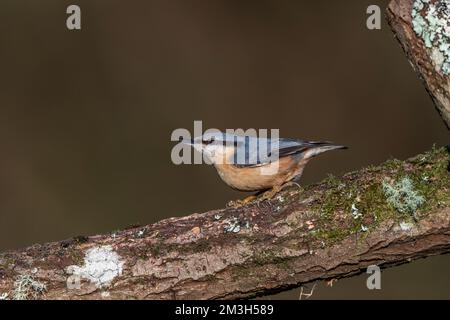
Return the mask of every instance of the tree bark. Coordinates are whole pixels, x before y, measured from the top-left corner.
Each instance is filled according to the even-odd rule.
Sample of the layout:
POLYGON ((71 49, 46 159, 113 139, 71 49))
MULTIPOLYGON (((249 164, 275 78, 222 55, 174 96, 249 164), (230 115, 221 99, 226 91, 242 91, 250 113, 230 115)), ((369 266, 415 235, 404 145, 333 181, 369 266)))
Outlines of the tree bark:
POLYGON ((449 151, 442 147, 404 162, 391 160, 382 165, 347 174, 340 178, 331 177, 320 183, 301 190, 297 188, 287 189, 274 199, 237 208, 227 208, 180 218, 168 219, 152 225, 133 228, 112 234, 77 238, 64 241, 34 246, 21 250, 0 254, 0 294, 10 298, 73 299, 217 299, 246 298, 280 291, 312 281, 352 276, 364 271, 370 265, 386 267, 433 255, 450 252, 450 181, 447 169, 450 158, 449 151), (396 189, 396 182, 408 178, 413 186, 396 201, 389 203, 386 185, 396 189), (402 210, 401 206, 410 195, 426 199, 415 212, 402 210), (47 289, 34 292, 31 284, 25 294, 18 289, 25 276, 29 283, 45 285, 47 289), (82 279, 78 286, 73 286, 78 278, 82 279))
MULTIPOLYGON (((436 42, 431 48, 427 48, 423 38, 414 31, 412 20, 412 12, 414 0, 392 0, 387 9, 387 19, 395 35, 405 52, 407 57, 415 71, 416 71, 424 84, 442 118, 446 124, 448 129, 450 129, 450 77, 442 73, 441 62, 437 57, 436 42)), ((421 14, 425 14, 428 7, 426 3, 421 14)), ((443 2, 443 0, 430 1, 430 3, 443 2)), ((450 56, 449 48, 447 50, 447 57, 450 56)), ((447 13, 447 22, 450 18, 447 13)))

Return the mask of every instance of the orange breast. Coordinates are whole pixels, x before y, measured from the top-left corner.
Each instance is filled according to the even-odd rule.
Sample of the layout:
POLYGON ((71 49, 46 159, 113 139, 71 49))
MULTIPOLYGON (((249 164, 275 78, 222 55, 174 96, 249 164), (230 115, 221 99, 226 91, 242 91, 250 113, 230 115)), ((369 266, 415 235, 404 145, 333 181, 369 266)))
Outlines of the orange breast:
POLYGON ((256 191, 269 189, 275 186, 279 186, 301 174, 304 165, 300 165, 298 157, 284 157, 269 165, 254 167, 248 167, 240 168, 230 164, 220 164, 214 165, 223 181, 231 187, 241 191, 256 191))

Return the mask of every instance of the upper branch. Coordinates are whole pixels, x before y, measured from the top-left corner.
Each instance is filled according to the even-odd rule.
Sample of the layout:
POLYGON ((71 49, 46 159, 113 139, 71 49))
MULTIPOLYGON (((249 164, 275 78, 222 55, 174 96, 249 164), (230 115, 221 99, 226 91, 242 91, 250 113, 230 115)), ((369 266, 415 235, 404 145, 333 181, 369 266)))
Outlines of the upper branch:
POLYGON ((392 0, 387 9, 387 18, 390 25, 396 36, 403 48, 411 64, 422 80, 427 90, 432 98, 437 109, 441 115, 448 128, 450 129, 450 35, 448 31, 450 28, 450 9, 447 0, 424 1, 420 0, 392 0), (445 6, 446 10, 438 9, 445 6), (413 11, 414 4, 416 5, 413 11))

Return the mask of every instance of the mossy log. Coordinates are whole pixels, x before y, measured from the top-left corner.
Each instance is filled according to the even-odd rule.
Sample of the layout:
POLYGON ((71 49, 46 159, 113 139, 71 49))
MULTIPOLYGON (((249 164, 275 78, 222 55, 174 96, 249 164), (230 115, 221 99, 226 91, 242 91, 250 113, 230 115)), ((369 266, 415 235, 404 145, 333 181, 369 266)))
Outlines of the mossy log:
POLYGON ((0 295, 6 298, 23 297, 46 299, 215 299, 246 298, 275 292, 313 281, 346 277, 364 272, 369 265, 384 267, 401 264, 417 259, 450 251, 450 179, 448 170, 450 154, 446 148, 435 148, 429 152, 406 161, 390 160, 383 164, 347 174, 340 178, 330 177, 321 183, 302 189, 295 188, 287 189, 270 201, 254 203, 238 208, 227 208, 180 218, 168 219, 152 225, 132 228, 112 234, 89 237, 79 237, 65 241, 33 246, 22 250, 0 254, 0 295), (400 192, 397 198, 387 197, 385 185, 397 188, 395 181, 409 180, 409 186, 400 192), (406 210, 409 201, 414 201, 415 196, 423 199, 415 210, 406 210), (79 286, 73 286, 74 274, 80 277, 79 286))

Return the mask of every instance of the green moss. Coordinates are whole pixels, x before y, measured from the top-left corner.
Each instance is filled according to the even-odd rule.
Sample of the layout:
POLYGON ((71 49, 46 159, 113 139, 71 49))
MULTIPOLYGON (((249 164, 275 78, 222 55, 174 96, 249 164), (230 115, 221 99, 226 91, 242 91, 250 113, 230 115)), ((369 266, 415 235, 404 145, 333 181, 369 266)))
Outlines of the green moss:
POLYGON ((345 229, 331 229, 333 230, 321 229, 316 230, 313 232, 311 232, 311 234, 314 238, 322 240, 328 242, 332 242, 343 239, 344 238, 357 231, 353 228, 347 228, 345 229))
MULTIPOLYGON (((396 159, 392 159, 379 166, 372 166, 357 173, 351 173, 341 178, 330 176, 317 186, 322 191, 311 208, 321 218, 316 223, 317 229, 310 233, 312 238, 327 243, 337 242, 352 234, 358 233, 364 236, 365 232, 361 232, 362 226, 369 227, 368 233, 385 220, 403 221, 411 220, 411 213, 415 213, 414 218, 419 219, 436 208, 450 204, 450 176, 447 168, 450 160, 450 154, 446 149, 433 147, 431 151, 404 162, 396 159), (394 205, 389 192, 386 192, 386 181, 402 181, 406 179, 409 189, 407 201, 401 206, 400 202, 394 205), (351 214, 356 207, 358 214, 351 214)), ((310 196, 317 192, 317 188, 312 188, 310 196)), ((406 199, 399 196, 396 200, 403 201, 406 199)), ((391 187, 398 187, 393 183, 391 187)))
POLYGON ((68 255, 72 260, 73 261, 72 264, 77 265, 82 265, 84 262, 84 255, 81 251, 73 249, 72 248, 68 254, 68 255))
POLYGON ((256 253, 253 257, 253 263, 257 265, 278 264, 282 265, 287 266, 287 264, 286 259, 282 258, 281 258, 277 255, 275 251, 269 250, 263 250, 263 251, 256 253))
POLYGON ((0 268, 5 269, 7 268, 8 264, 8 262, 6 256, 2 254, 0 254, 0 268))
POLYGON ((151 246, 150 244, 148 249, 151 255, 154 256, 159 256, 163 247, 164 244, 161 242, 159 241, 152 245, 151 246))
POLYGON ((385 170, 389 170, 394 171, 398 170, 403 166, 403 162, 401 160, 395 159, 389 159, 383 164, 379 167, 380 169, 385 170))

